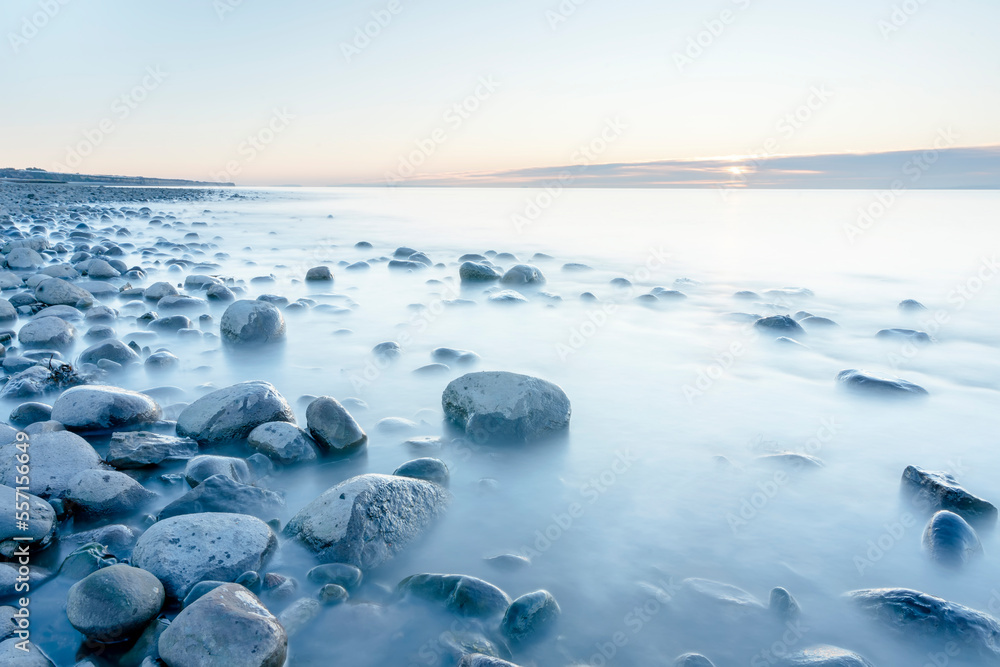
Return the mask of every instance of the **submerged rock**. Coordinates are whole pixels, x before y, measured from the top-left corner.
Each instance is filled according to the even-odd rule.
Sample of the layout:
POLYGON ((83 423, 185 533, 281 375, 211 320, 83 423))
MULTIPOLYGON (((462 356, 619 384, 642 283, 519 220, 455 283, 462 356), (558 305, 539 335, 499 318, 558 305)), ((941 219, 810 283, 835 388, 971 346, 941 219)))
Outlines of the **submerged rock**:
POLYGON ((242 483, 251 483, 252 475, 247 461, 243 459, 234 457, 214 455, 199 455, 188 461, 184 471, 185 479, 192 488, 197 486, 202 482, 210 477, 217 475, 223 475, 235 481, 242 483))
POLYGON ((548 591, 540 590, 518 597, 510 606, 505 613, 501 623, 501 632, 514 644, 524 644, 542 639, 552 631, 561 613, 561 609, 554 597, 548 591))
POLYGON ((208 512, 223 513, 248 514, 264 519, 268 519, 278 516, 285 507, 284 499, 278 494, 268 490, 240 483, 225 475, 218 474, 207 478, 189 492, 169 504, 161 510, 158 516, 160 520, 174 516, 208 512))
POLYGON ((460 266, 459 273, 462 282, 493 282, 501 279, 502 275, 499 270, 489 264, 466 261, 460 266))
POLYGON ((306 274, 305 279, 307 281, 331 282, 335 279, 328 266, 317 266, 309 269, 306 274))
MULTIPOLYGON (((30 477, 29 492, 44 498, 58 498, 65 494, 69 487, 70 481, 79 471, 102 468, 103 463, 99 455, 89 443, 81 437, 68 431, 59 431, 32 435, 30 443, 30 477)), ((18 475, 16 469, 18 464, 16 457, 19 452, 15 442, 0 447, 0 482, 9 486, 19 486, 16 482, 18 475)))
POLYGON ((311 461, 317 459, 316 444, 308 432, 291 423, 280 421, 266 423, 255 428, 249 435, 247 441, 249 446, 274 461, 283 464, 311 461))
POLYGON ((65 305, 70 306, 94 304, 94 297, 90 292, 67 281, 57 278, 49 278, 39 283, 35 288, 34 295, 36 300, 47 305, 65 305))
POLYGON ((240 300, 233 303, 227 308, 220 321, 220 331, 223 339, 230 343, 243 344, 259 344, 279 341, 284 338, 286 329, 284 319, 277 307, 265 301, 240 300))
POLYGON ((530 441, 568 428, 571 414, 570 402, 563 390, 555 384, 529 376, 506 372, 478 372, 465 375, 449 383, 442 395, 442 404, 446 418, 464 429, 468 435, 478 442, 501 441, 530 441))
POLYGON ((269 526, 258 518, 241 514, 219 513, 203 513, 172 517, 155 523, 139 538, 132 555, 133 564, 151 572, 163 583, 167 596, 176 600, 182 600, 193 585, 204 580, 232 581, 248 570, 260 571, 277 546, 277 539, 269 526))
POLYGON ((87 385, 72 388, 63 393, 54 403, 51 418, 65 425, 67 429, 79 431, 91 431, 133 426, 154 422, 162 418, 162 409, 150 396, 112 386, 87 385))
POLYGON ((366 571, 388 560, 421 535, 445 509, 450 501, 450 494, 440 486, 420 480, 384 475, 366 474, 349 479, 331 488, 296 514, 284 529, 284 534, 301 542, 323 562, 348 563, 366 571))
POLYGON ((514 663, 495 657, 479 653, 465 654, 457 663, 457 667, 520 667, 514 663))
POLYGON ((183 609, 161 635, 158 642, 158 651, 163 661, 172 666, 225 667, 281 667, 285 663, 288 639, 284 628, 252 592, 237 584, 224 584, 207 593, 183 609))
POLYGON ((19 343, 27 348, 63 349, 72 344, 76 337, 76 331, 72 325, 58 317, 48 316, 30 320, 23 325, 17 335, 19 343))
POLYGON ((933 340, 930 335, 925 332, 910 329, 893 328, 889 329, 884 329, 877 332, 876 337, 885 340, 895 340, 920 344, 931 344, 933 340))
POLYGON ((855 590, 846 595, 868 616, 886 628, 901 636, 927 642, 955 641, 961 650, 968 650, 993 664, 1000 662, 1000 623, 991 616, 967 607, 911 589, 893 588, 855 590))
POLYGON ((929 395, 927 390, 920 386, 902 379, 885 377, 863 370, 848 369, 840 372, 836 379, 839 384, 850 391, 861 394, 888 397, 917 397, 929 395))
POLYGON ((961 516, 946 510, 941 510, 931 518, 923 534, 922 547, 935 562, 952 567, 964 566, 970 559, 983 554, 983 549, 977 533, 961 516))
POLYGON ((105 642, 116 642, 138 635, 160 611, 165 599, 164 590, 159 580, 147 571, 124 564, 115 564, 92 573, 70 587, 66 605, 67 617, 74 628, 89 638, 105 642))
POLYGON ((78 515, 89 518, 103 518, 130 513, 142 508, 143 505, 156 496, 131 477, 118 471, 89 469, 79 472, 70 479, 64 498, 68 504, 78 515))
POLYGON ((242 382, 213 392, 198 399, 182 411, 177 420, 177 434, 182 437, 190 437, 207 447, 244 439, 257 427, 268 422, 283 421, 294 423, 294 414, 287 402, 270 383, 259 381, 242 382))
POLYGON ((815 646, 791 654, 780 663, 780 667, 875 667, 867 659, 855 653, 840 648, 829 646, 815 646))
POLYGON ((352 590, 360 586, 364 575, 359 568, 343 563, 330 563, 316 566, 308 571, 307 578, 309 582, 319 585, 333 584, 338 585, 348 590, 352 590))
POLYGON ((335 398, 324 396, 316 399, 309 404, 306 414, 308 431, 319 446, 334 453, 348 453, 361 448, 367 443, 367 436, 351 415, 335 398))
POLYGON ((117 469, 131 469, 157 465, 166 461, 186 460, 198 455, 199 450, 197 441, 187 438, 183 438, 142 431, 113 433, 106 461, 117 469))
POLYGON ((516 265, 503 274, 501 279, 501 283, 515 285, 543 285, 546 281, 540 270, 535 266, 521 264, 523 265, 516 265))
POLYGON ((401 476, 424 480, 444 486, 448 486, 450 474, 447 465, 441 460, 433 458, 420 458, 405 463, 394 471, 393 475, 401 476))
POLYGON ((761 601, 748 592, 735 586, 711 580, 698 578, 689 578, 682 581, 681 585, 683 594, 698 601, 699 607, 708 604, 713 605, 716 609, 724 611, 729 617, 742 618, 748 615, 757 615, 768 609, 761 601))
POLYGON ((465 616, 489 618, 503 614, 511 604, 511 598, 499 588, 481 579, 465 575, 419 574, 405 578, 398 584, 397 589, 402 595, 411 595, 428 601, 443 603, 449 611, 465 616))
POLYGON ((22 492, 19 499, 16 490, 13 486, 0 485, 0 507, 8 509, 0 514, 0 556, 13 560, 14 552, 21 543, 14 537, 28 537, 32 539, 31 552, 38 552, 46 548, 51 544, 56 532, 56 515, 52 506, 42 498, 22 492), (22 530, 15 519, 14 508, 21 502, 28 502, 27 509, 30 519, 27 530, 22 530))
POLYGON ((674 662, 674 667, 715 667, 714 663, 703 655, 694 653, 687 653, 677 657, 674 662))
POLYGON ((915 466, 908 466, 903 473, 901 481, 901 490, 904 495, 908 496, 915 506, 929 513, 944 510, 952 511, 973 524, 994 525, 999 512, 993 504, 974 495, 959 485, 953 476, 944 472, 926 471, 915 466))
POLYGON ((805 330, 792 318, 786 315, 780 316, 771 316, 758 319, 754 324, 756 328, 765 330, 782 335, 791 336, 802 336, 806 334, 805 330))

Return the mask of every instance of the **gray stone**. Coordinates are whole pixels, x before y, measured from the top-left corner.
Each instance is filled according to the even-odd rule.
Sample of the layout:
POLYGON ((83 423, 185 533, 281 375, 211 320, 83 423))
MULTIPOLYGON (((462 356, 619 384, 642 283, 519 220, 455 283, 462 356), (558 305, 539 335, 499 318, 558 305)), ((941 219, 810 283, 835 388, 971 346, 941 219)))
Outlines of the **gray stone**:
POLYGON ((208 304, 205 300, 195 297, 187 295, 172 295, 161 298, 156 304, 156 308, 161 312, 191 310, 205 310, 208 304))
POLYGON ((198 444, 194 440, 141 431, 113 432, 106 461, 117 469, 131 469, 157 465, 166 461, 184 460, 193 458, 199 451, 198 444))
POLYGON ((159 638, 159 652, 161 659, 169 665, 176 667, 282 667, 286 660, 288 638, 284 628, 252 592, 236 584, 224 584, 185 607, 159 638))
POLYGON ((229 582, 209 580, 199 582, 192 587, 183 600, 182 606, 186 607, 213 590, 227 583, 236 583, 234 582, 229 582))
MULTIPOLYGON (((19 571, 19 565, 16 563, 0 562, 0 599, 13 598, 18 593, 25 592, 18 590, 19 576, 23 584, 23 576, 19 571)), ((51 577, 51 573, 36 566, 29 566, 28 583, 31 589, 34 590, 51 577)), ((1 660, 0 664, 4 664, 1 660)))
POLYGON ((101 259, 92 259, 86 268, 86 273, 89 277, 100 280, 119 277, 121 273, 106 261, 101 259))
POLYGON ((310 403, 306 411, 307 429, 319 446, 334 453, 349 453, 361 448, 367 443, 367 436, 355 420, 337 400, 331 397, 323 396, 310 403))
POLYGON ((457 663, 457 667, 520 667, 514 663, 495 657, 479 653, 465 654, 457 663))
POLYGON ((181 329, 186 329, 194 327, 191 319, 184 315, 172 315, 152 320, 147 326, 148 329, 163 334, 171 334, 175 333, 181 329))
POLYGON ((0 484, 0 507, 7 509, 0 513, 0 555, 8 559, 13 559, 14 552, 20 544, 14 537, 32 537, 31 549, 32 553, 39 552, 50 546, 55 535, 56 523, 56 514, 51 505, 43 499, 34 495, 22 493, 18 499, 15 487, 0 484), (15 509, 20 502, 28 502, 28 531, 17 527, 15 509))
POLYGON ((209 301, 226 302, 230 302, 235 300, 236 296, 234 292, 224 285, 218 284, 213 284, 206 290, 206 297, 209 301))
POLYGON ((860 655, 837 647, 822 645, 805 649, 792 654, 779 663, 781 667, 874 667, 872 663, 860 655))
POLYGON ((771 316, 758 319, 754 324, 756 328, 765 330, 772 333, 789 336, 801 336, 806 334, 805 330, 793 319, 785 314, 781 316, 771 316))
POLYGON ((116 564, 97 571, 74 584, 69 590, 66 609, 67 617, 74 628, 89 638, 105 642, 116 642, 138 635, 160 611, 165 599, 164 590, 159 580, 147 571, 124 564, 116 564))
POLYGON ((424 480, 444 486, 448 486, 450 476, 447 465, 441 460, 433 458, 419 458, 403 464, 393 472, 393 475, 401 476, 424 480))
POLYGON ((409 595, 425 600, 443 604, 450 612, 465 616, 488 618, 504 614, 512 602, 509 596, 499 588, 479 578, 462 575, 428 574, 418 574, 405 578, 398 584, 397 589, 402 595, 409 595))
POLYGON ((288 636, 292 637, 304 628, 320 614, 322 607, 318 600, 311 598, 300 598, 291 604, 279 614, 278 621, 285 630, 288 636))
POLYGON ((561 614, 561 610, 556 600, 548 591, 540 590, 518 597, 510 606, 505 613, 501 623, 501 631, 514 645, 529 643, 542 638, 550 632, 561 614))
POLYGON ((957 514, 974 525, 992 525, 996 523, 998 512, 997 508, 991 503, 974 495, 959 485, 953 476, 944 472, 926 471, 915 466, 908 466, 902 474, 901 489, 904 495, 908 496, 915 506, 929 514, 941 510, 948 510, 957 514))
MULTIPOLYGON (((82 470, 102 468, 101 458, 90 444, 79 435, 66 431, 37 434, 32 437, 30 446, 31 470, 29 492, 44 498, 52 498, 61 497, 68 489, 71 478, 82 470)), ((9 486, 16 486, 17 466, 16 456, 19 452, 14 442, 0 447, 0 482, 9 486)))
POLYGON ((24 651, 17 646, 22 640, 16 636, 0 642, 0 663, 14 667, 54 667, 54 664, 48 658, 34 643, 28 642, 26 646, 28 650, 24 651))
POLYGON ((12 375, 0 391, 0 398, 7 399, 20 399, 40 396, 56 387, 51 371, 43 365, 32 363, 29 367, 12 375))
POLYGON ((459 270, 460 280, 463 282, 493 282, 501 279, 502 275, 499 270, 489 264, 467 261, 462 264, 459 270))
POLYGON ((568 428, 571 414, 570 402, 563 390, 550 382, 524 375, 506 372, 478 372, 465 375, 451 382, 442 393, 442 405, 448 419, 465 430, 467 434, 477 442, 518 441, 530 441, 568 428))
POLYGON ((167 351, 159 351, 148 356, 144 363, 145 368, 150 371, 160 371, 175 368, 180 365, 180 359, 175 355, 167 351))
POLYGON ((703 655, 692 653, 687 653, 677 657, 674 662, 674 667, 715 667, 714 663, 703 655))
POLYGON ((361 584, 363 577, 362 571, 354 566, 342 563, 330 563, 316 566, 308 571, 306 576, 310 582, 318 585, 335 584, 349 590, 354 590, 361 584))
POLYGON ((157 421, 162 417, 162 409, 150 396, 112 386, 96 385, 86 385, 71 388, 60 395, 53 405, 52 419, 65 425, 68 430, 83 431, 102 430, 140 425, 157 421))
POLYGON ((848 597, 859 606, 864 614, 899 636, 920 641, 932 641, 937 645, 952 641, 959 645, 960 651, 968 651, 993 664, 1000 663, 1000 624, 995 618, 979 611, 914 590, 897 588, 859 590, 848 593, 848 597))
POLYGON ((109 339, 97 343, 84 350, 80 355, 78 360, 78 364, 96 364, 101 360, 109 360, 123 366, 133 363, 137 363, 140 359, 139 355, 125 343, 116 339, 109 339))
POLYGON ((117 562, 108 552, 104 545, 97 543, 88 543, 76 549, 64 559, 59 569, 59 576, 72 580, 80 580, 105 567, 109 567, 117 562))
POLYGON ((846 389, 859 394, 888 397, 922 397, 928 394, 927 390, 920 386, 902 379, 880 376, 864 370, 849 369, 840 372, 837 376, 837 382, 846 389))
POLYGON ((12 411, 9 417, 9 421, 12 425, 20 427, 27 426, 36 422, 47 421, 51 418, 52 407, 46 404, 37 402, 27 402, 20 405, 12 411))
POLYGON ((308 281, 322 281, 329 282, 334 280, 334 276, 328 266, 319 266, 311 268, 307 271, 305 279, 308 281))
POLYGON ((510 304, 521 303, 525 303, 529 300, 515 290, 502 290, 493 293, 488 298, 489 301, 493 303, 510 304))
POLYGON ((76 331, 73 326, 61 318, 48 316, 30 320, 22 326, 18 333, 18 340, 24 347, 34 348, 63 349, 72 344, 76 337, 76 331))
POLYGON ((91 519, 104 518, 130 513, 139 509, 157 495, 126 474, 111 470, 102 470, 91 469, 81 471, 70 479, 64 498, 77 514, 91 519))
POLYGON ((933 342, 932 337, 925 332, 910 329, 894 328, 889 329, 884 329, 877 332, 876 337, 881 339, 898 341, 906 343, 906 342, 923 345, 929 344, 933 342))
POLYGON ((516 265, 510 269, 502 276, 501 281, 504 284, 519 285, 543 285, 546 281, 540 270, 534 266, 521 264, 523 265, 516 265))
POLYGON ((34 295, 36 300, 47 305, 64 305, 68 306, 85 305, 90 305, 94 303, 94 298, 91 293, 76 285, 64 280, 56 278, 52 278, 43 281, 35 287, 34 295))
POLYGON ((185 479, 191 487, 196 487, 202 482, 212 476, 223 475, 239 483, 249 483, 254 479, 246 460, 240 458, 215 455, 200 455, 191 459, 187 464, 184 471, 185 479))
POLYGON ((345 588, 336 584, 324 584, 321 588, 318 594, 318 599, 323 605, 332 606, 346 602, 349 598, 349 593, 345 588))
POLYGON ((6 299, 0 298, 0 323, 8 324, 17 320, 18 316, 16 308, 6 299))
POLYGON ((801 609, 796 599, 784 588, 780 587, 776 587, 771 590, 769 598, 769 609, 783 621, 792 621, 798 618, 801 614, 801 609))
POLYGON ((316 444, 311 435, 306 431, 291 423, 280 421, 263 424, 254 429, 248 436, 247 442, 250 447, 278 463, 287 464, 312 461, 317 458, 316 444))
POLYGON ((31 248, 14 248, 6 257, 6 262, 8 267, 13 270, 30 270, 38 268, 43 265, 45 260, 39 253, 31 248))
POLYGON ((347 563, 365 570, 373 568, 388 560, 420 536, 445 509, 450 501, 450 494, 440 486, 419 480, 392 476, 368 474, 349 479, 331 488, 295 515, 285 528, 284 534, 299 541, 317 555, 321 562, 347 563))
POLYGON ((926 527, 922 539, 922 546, 932 560, 949 567, 960 567, 968 563, 970 559, 983 555, 983 547, 975 530, 959 515, 946 510, 941 510, 933 515, 926 527))
POLYGON ((145 289, 144 294, 145 299, 153 301, 158 301, 167 296, 177 296, 179 293, 175 286, 168 282, 156 282, 145 289))
POLYGON ((238 384, 218 390, 199 398, 181 412, 177 420, 177 435, 184 437, 189 437, 206 446, 218 445, 245 439, 257 427, 268 422, 281 421, 295 423, 294 414, 287 402, 270 383, 258 381, 251 381, 238 384))
POLYGON ((112 554, 120 555, 131 551, 136 541, 136 537, 131 528, 122 524, 111 524, 94 529, 60 537, 61 543, 77 544, 100 543, 112 554))
POLYGON ((277 546, 277 539, 269 526, 258 518, 247 515, 226 513, 203 513, 173 517, 154 523, 139 539, 132 554, 132 563, 154 574, 163 584, 168 598, 182 600, 193 585, 204 580, 232 581, 248 570, 260 571, 277 546))
POLYGON ((268 490, 240 483, 225 475, 219 474, 207 478, 189 492, 169 504, 161 510, 158 516, 160 520, 174 516, 207 512, 247 514, 266 519, 277 517, 285 507, 284 499, 278 494, 268 490))
POLYGON ((227 308, 220 321, 220 332, 225 341, 237 344, 260 344, 274 342, 284 339, 286 327, 280 311, 273 304, 263 301, 240 300, 233 303, 227 308))

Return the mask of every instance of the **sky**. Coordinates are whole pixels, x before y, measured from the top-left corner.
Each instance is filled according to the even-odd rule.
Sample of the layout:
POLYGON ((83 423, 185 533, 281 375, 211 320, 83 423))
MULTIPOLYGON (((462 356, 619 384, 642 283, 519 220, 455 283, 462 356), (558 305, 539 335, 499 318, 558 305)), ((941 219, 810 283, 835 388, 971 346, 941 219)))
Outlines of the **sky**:
POLYGON ((230 181, 243 185, 434 184, 538 185, 561 177, 567 185, 702 185, 727 181, 737 185, 863 187, 883 183, 930 149, 950 156, 934 162, 919 182, 947 187, 999 187, 1000 107, 1000 4, 992 0, 844 0, 835 4, 806 0, 719 0, 708 2, 661 0, 391 0, 322 2, 318 0, 174 0, 154 3, 123 0, 4 0, 0 9, 0 167, 34 167, 57 171, 230 181))

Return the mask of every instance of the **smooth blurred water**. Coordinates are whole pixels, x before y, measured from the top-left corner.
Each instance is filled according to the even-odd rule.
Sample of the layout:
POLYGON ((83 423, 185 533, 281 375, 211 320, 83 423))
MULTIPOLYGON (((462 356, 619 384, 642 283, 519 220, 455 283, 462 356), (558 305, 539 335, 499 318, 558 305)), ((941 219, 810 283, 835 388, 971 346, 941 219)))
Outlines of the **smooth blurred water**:
MULTIPOLYGON (((514 220, 542 191, 512 189, 245 189, 246 198, 198 206, 157 208, 188 224, 167 230, 133 221, 135 244, 197 232, 229 255, 214 272, 241 280, 274 273, 274 284, 248 283, 249 293, 311 298, 338 307, 286 313, 289 340, 279 348, 233 356, 214 338, 157 342, 182 358, 182 370, 163 376, 136 371, 120 380, 134 390, 175 384, 191 399, 213 388, 251 379, 270 380, 293 404, 304 425, 303 394, 361 398, 370 408, 353 412, 371 438, 364 457, 279 471, 271 487, 287 493, 286 519, 331 485, 360 472, 388 473, 417 455, 439 456, 451 469, 454 506, 427 538, 368 577, 389 587, 417 572, 451 572, 483 577, 515 596, 544 587, 557 597, 564 612, 559 638, 518 659, 546 664, 668 665, 684 651, 704 652, 720 666, 774 664, 781 653, 825 642, 862 652, 877 665, 923 665, 937 648, 891 639, 842 606, 841 593, 860 588, 896 585, 918 589, 982 610, 1000 609, 997 536, 981 533, 987 556, 964 571, 940 571, 919 549, 926 517, 900 502, 899 477, 907 464, 952 472, 972 493, 1000 502, 997 453, 1000 321, 995 255, 1000 247, 997 192, 909 192, 860 235, 847 233, 877 194, 866 191, 573 190, 562 192, 527 225, 514 220), (410 437, 448 435, 441 422, 440 393, 450 380, 470 370, 508 370, 540 376, 563 386, 574 406, 571 430, 563 442, 513 449, 449 445, 425 455, 401 444, 410 437), (669 601, 645 583, 667 588, 691 576, 738 585, 765 601, 772 586, 788 587, 806 610, 800 633, 734 618, 681 595, 669 601), (538 251, 549 297, 527 289, 528 303, 502 307, 458 283, 458 256, 488 250, 512 253, 525 263, 538 251), (835 374, 849 367, 902 376, 929 389, 929 400, 889 403, 849 396, 835 388, 835 374), (841 326, 801 337, 802 347, 778 344, 729 313, 793 314, 800 310, 831 318, 841 326), (400 245, 424 251, 438 265, 418 272, 389 271, 383 260, 364 272, 344 271, 342 264, 389 256, 400 245), (413 375, 440 345, 472 350, 483 358, 474 368, 453 367, 446 375, 413 375), (937 342, 921 349, 875 339, 876 331, 890 326, 926 330, 937 342), (826 463, 821 469, 781 468, 754 459, 777 450, 810 453, 826 463), (530 552, 532 567, 516 573, 498 573, 481 560, 485 555, 530 552), (689 298, 649 308, 633 299, 656 286, 675 287, 689 298), (737 300, 734 291, 807 287, 814 295, 737 300), (333 288, 302 283, 307 268, 322 264, 335 268, 333 288), (389 366, 369 354, 378 342, 400 341, 404 354, 389 366), (392 415, 421 424, 410 433, 381 433, 374 423, 392 415), (912 297, 931 309, 922 315, 901 314, 896 304, 912 297), (586 263, 592 271, 565 271, 568 262, 586 263), (632 289, 610 286, 616 277, 629 277, 632 289), (469 307, 443 304, 457 297, 476 301, 469 307), (483 490, 481 478, 497 479, 496 491, 483 490), (357 241, 371 241, 373 250, 354 249, 357 241)), ((438 665, 435 637, 454 620, 350 604, 325 611, 317 625, 292 639, 292 664, 438 665)), ((302 577, 311 561, 287 547, 270 569, 302 577)), ((165 494, 163 505, 182 491, 158 482, 158 474, 142 481, 165 494)), ((147 282, 184 278, 160 266, 147 282)), ((54 636, 73 632, 64 622, 53 621, 54 636)), ((55 637, 41 644, 61 655, 55 637)), ((964 654, 950 664, 977 664, 964 654)), ((225 306, 211 306, 216 322, 225 306)))

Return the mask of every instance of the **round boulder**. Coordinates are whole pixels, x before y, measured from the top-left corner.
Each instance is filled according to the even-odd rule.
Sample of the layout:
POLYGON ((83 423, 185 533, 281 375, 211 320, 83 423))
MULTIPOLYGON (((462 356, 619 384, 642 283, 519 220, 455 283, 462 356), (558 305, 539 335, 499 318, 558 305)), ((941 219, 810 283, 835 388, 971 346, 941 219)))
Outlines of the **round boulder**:
POLYGON ((230 386, 210 393, 196 400, 183 410, 177 420, 177 432, 179 436, 193 439, 204 445, 216 445, 244 439, 257 427, 268 422, 282 421, 294 423, 294 413, 287 402, 269 382, 251 381, 230 386))
POLYGON ((220 322, 220 331, 224 340, 237 344, 259 344, 279 341, 284 338, 286 329, 284 320, 278 308, 265 301, 240 300, 233 303, 225 310, 220 322))
POLYGON ((85 431, 102 430, 140 425, 157 421, 162 417, 162 411, 159 405, 147 395, 112 386, 92 385, 83 385, 66 390, 53 404, 52 419, 65 425, 68 430, 85 431))
POLYGON ((109 567, 100 569, 79 581, 70 588, 66 608, 67 617, 74 628, 89 638, 105 642, 116 642, 139 634, 160 611, 165 599, 164 587, 155 576, 145 570, 124 564, 116 564, 109 567))
POLYGON ((73 326, 64 320, 58 317, 47 316, 31 320, 24 324, 18 333, 18 341, 26 348, 38 348, 61 349, 69 346, 75 340, 76 332, 73 326))

